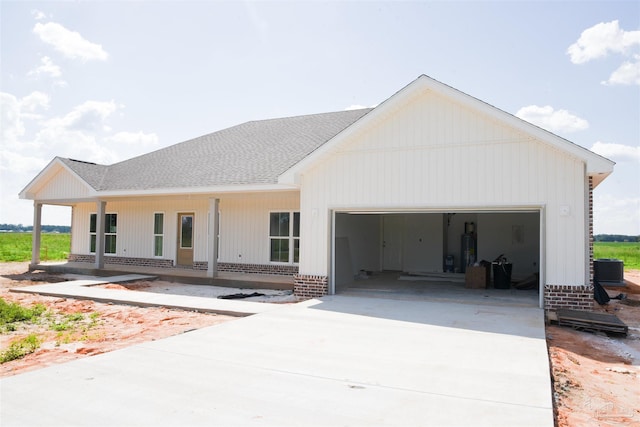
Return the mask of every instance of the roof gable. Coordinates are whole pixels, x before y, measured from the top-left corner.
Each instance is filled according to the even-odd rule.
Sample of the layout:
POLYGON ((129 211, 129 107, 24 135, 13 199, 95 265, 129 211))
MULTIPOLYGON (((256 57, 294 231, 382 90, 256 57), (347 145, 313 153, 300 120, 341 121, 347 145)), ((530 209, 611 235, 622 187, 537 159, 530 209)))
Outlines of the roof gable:
POLYGON ((309 156, 305 158, 280 176, 279 183, 297 183, 299 174, 339 149, 342 144, 364 131, 376 122, 385 118, 402 108, 414 99, 429 91, 453 101, 463 106, 476 111, 509 127, 530 136, 559 150, 582 160, 586 165, 587 174, 594 177, 594 187, 613 171, 613 162, 580 146, 497 108, 493 106, 424 75, 421 76, 383 102, 372 111, 349 127, 345 129, 309 156))
POLYGON ((64 158, 56 157, 19 193, 19 197, 23 199, 56 200, 81 199, 89 198, 95 196, 95 187, 91 181, 97 181, 104 170, 104 166, 64 158))

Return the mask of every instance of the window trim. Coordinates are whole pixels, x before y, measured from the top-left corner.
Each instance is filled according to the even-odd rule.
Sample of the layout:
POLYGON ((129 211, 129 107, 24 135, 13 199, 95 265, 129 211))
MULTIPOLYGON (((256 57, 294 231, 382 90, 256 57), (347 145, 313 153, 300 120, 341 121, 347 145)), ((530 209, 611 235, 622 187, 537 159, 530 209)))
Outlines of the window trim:
POLYGON ((178 250, 195 250, 195 235, 196 237, 195 231, 196 227, 195 218, 195 214, 194 210, 189 212, 177 212, 178 219, 186 217, 191 217, 191 247, 182 247, 183 239, 183 232, 182 223, 178 220, 178 237, 177 235, 178 242, 177 246, 178 250))
POLYGON ((277 210, 270 210, 267 219, 268 249, 268 258, 270 264, 279 265, 299 265, 299 255, 298 257, 298 261, 295 261, 295 242, 298 241, 298 247, 299 249, 300 235, 294 236, 295 223, 296 213, 298 218, 298 234, 300 234, 300 210, 275 209, 277 210), (284 213, 289 214, 289 228, 287 236, 271 236, 271 214, 282 214, 284 213), (288 261, 273 261, 271 258, 271 243, 273 239, 287 239, 289 243, 289 257, 288 261))
POLYGON ((154 258, 160 258, 164 257, 165 231, 165 221, 166 215, 164 211, 153 211, 153 230, 152 236, 153 234, 152 245, 152 253, 154 258), (156 233, 156 215, 162 215, 162 233, 156 233), (160 247, 162 253, 159 255, 156 254, 156 238, 162 237, 162 243, 160 247))
MULTIPOLYGON (((105 212, 105 216, 104 225, 106 229, 106 218, 109 215, 115 215, 116 219, 116 232, 114 233, 108 232, 105 230, 104 234, 105 238, 103 242, 105 246, 103 254, 108 255, 117 255, 118 245, 118 226, 117 224, 118 212, 105 212), (107 236, 115 236, 116 242, 115 252, 107 252, 106 249, 107 236)), ((96 247, 92 252, 92 241, 94 237, 97 242, 97 212, 90 212, 89 219, 89 254, 96 254, 96 247), (91 231, 91 218, 95 216, 96 220, 95 222, 96 226, 95 231, 91 231)))

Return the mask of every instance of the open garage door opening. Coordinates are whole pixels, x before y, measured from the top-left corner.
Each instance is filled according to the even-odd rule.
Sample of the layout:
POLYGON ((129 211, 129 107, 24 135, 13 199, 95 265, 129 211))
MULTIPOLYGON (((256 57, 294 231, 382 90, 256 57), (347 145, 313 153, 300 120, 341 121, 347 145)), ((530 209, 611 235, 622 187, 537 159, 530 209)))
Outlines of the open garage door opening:
POLYGON ((539 305, 541 236, 540 210, 528 211, 446 212, 335 212, 333 258, 333 289, 335 293, 350 294, 374 293, 398 296, 436 298, 441 297, 462 300, 478 298, 495 298, 530 305, 539 305))

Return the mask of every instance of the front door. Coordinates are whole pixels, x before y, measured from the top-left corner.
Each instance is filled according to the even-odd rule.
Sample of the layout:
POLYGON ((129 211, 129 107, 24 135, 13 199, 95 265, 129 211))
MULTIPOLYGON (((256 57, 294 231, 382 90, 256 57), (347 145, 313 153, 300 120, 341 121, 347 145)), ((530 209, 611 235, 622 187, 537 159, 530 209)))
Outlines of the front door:
POLYGON ((178 213, 178 236, 177 259, 177 264, 181 266, 193 266, 193 253, 194 221, 194 213, 178 213))
POLYGON ((403 217, 398 215, 389 214, 383 216, 383 270, 401 271, 402 267, 403 223, 403 217))

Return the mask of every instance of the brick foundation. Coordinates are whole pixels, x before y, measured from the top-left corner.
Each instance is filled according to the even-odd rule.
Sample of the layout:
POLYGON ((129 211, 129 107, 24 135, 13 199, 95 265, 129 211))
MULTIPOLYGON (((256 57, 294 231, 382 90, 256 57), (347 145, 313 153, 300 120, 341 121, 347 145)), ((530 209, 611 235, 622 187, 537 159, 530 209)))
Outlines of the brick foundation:
POLYGON ((259 274, 295 276, 298 272, 298 267, 290 265, 266 264, 268 265, 258 264, 244 264, 220 262, 217 264, 219 272, 248 273, 259 274))
POLYGON ((328 295, 328 276, 303 275, 297 274, 294 277, 294 295, 306 298, 313 298, 328 295))
MULTIPOLYGON (((105 264, 161 268, 182 268, 192 270, 206 271, 208 268, 208 261, 194 261, 193 266, 175 266, 172 259, 120 257, 105 256, 104 260, 105 264)), ((284 265, 243 264, 219 262, 217 265, 219 272, 247 273, 252 274, 276 275, 295 276, 298 272, 298 266, 284 265)), ((67 261, 72 262, 95 263, 95 255, 75 254, 70 254, 67 261)))
POLYGON ((594 247, 593 226, 593 178, 589 176, 588 185, 588 213, 589 241, 589 268, 590 274, 589 279, 589 283, 593 284, 594 276, 594 266, 593 259, 594 261, 593 252, 594 247))
MULTIPOLYGON (((135 266, 161 268, 173 268, 173 261, 169 259, 151 258, 118 257, 110 256, 105 256, 104 259, 105 264, 116 265, 135 266)), ((70 254, 68 258, 69 262, 95 263, 95 255, 70 254)))
POLYGON ((593 306, 593 286, 551 285, 544 285, 544 306, 545 310, 569 309, 585 311, 592 310, 593 306))

